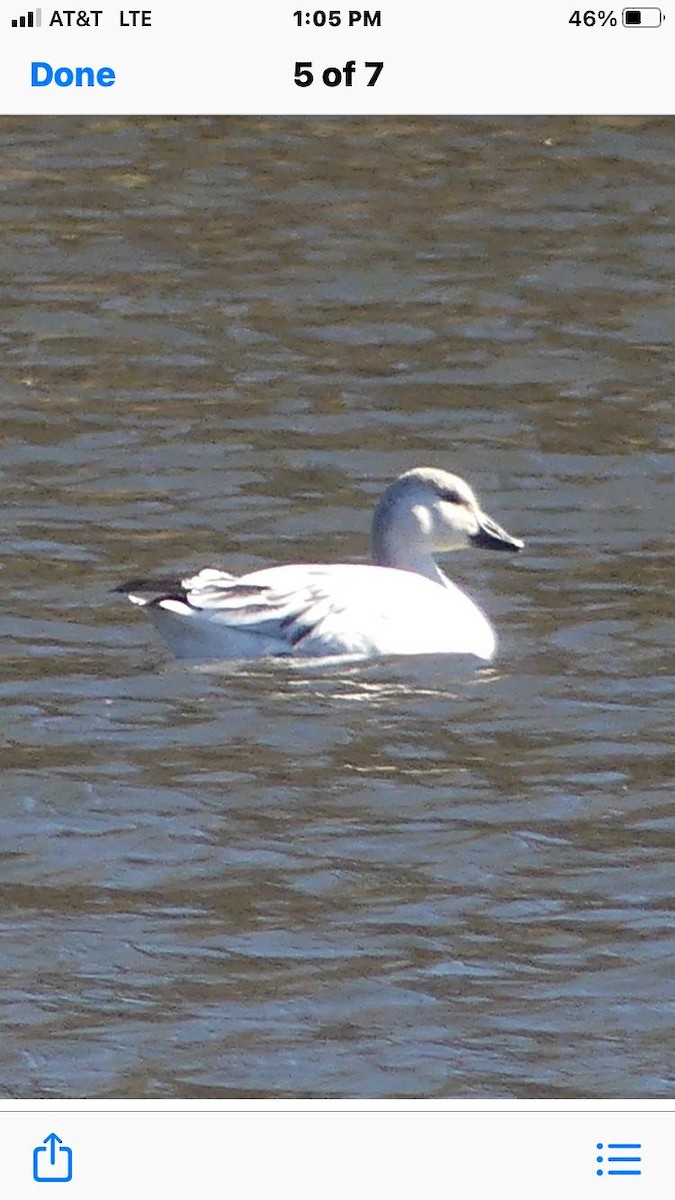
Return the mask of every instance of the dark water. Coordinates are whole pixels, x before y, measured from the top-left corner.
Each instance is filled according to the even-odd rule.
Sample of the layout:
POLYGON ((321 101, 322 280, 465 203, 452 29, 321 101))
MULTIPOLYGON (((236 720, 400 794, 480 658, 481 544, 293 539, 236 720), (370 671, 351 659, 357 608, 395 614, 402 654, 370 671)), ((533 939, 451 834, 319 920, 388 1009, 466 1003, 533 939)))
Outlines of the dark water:
POLYGON ((675 1093, 673 882, 675 741, 673 659, 675 128, 674 120, 102 119, 3 120, 0 126, 2 410, 2 787, 0 795, 0 1077, 5 1097, 672 1097, 675 1093), (416 464, 440 464, 469 477, 494 517, 529 543, 522 557, 460 553, 447 566, 490 612, 502 639, 496 663, 467 673, 449 659, 385 661, 347 667, 231 666, 210 673, 174 664, 142 617, 108 592, 121 578, 217 563, 236 571, 281 561, 363 557, 373 500, 394 475, 416 464))

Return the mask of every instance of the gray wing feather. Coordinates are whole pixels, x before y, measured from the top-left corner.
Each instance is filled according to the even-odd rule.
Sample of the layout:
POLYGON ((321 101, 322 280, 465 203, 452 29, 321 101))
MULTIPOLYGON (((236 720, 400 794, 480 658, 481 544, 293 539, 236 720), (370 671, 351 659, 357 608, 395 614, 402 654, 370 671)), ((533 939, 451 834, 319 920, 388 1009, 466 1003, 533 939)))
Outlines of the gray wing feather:
POLYGON ((314 636, 330 641, 330 633, 326 628, 329 617, 333 624, 341 609, 332 591, 328 591, 319 574, 297 589, 281 589, 269 585, 244 583, 232 576, 209 570, 183 581, 187 601, 191 606, 236 629, 268 637, 276 637, 293 649, 302 648, 302 644, 314 636))

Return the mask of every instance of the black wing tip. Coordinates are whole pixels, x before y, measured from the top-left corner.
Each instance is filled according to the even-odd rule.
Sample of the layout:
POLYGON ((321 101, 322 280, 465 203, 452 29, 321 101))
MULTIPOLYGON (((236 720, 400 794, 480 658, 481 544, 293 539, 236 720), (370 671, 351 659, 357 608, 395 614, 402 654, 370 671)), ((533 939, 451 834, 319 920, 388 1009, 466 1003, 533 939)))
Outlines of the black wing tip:
POLYGON ((113 594, 147 596, 149 601, 172 598, 173 599, 185 600, 187 595, 182 580, 172 577, 145 579, 138 578, 126 581, 112 589, 113 594))

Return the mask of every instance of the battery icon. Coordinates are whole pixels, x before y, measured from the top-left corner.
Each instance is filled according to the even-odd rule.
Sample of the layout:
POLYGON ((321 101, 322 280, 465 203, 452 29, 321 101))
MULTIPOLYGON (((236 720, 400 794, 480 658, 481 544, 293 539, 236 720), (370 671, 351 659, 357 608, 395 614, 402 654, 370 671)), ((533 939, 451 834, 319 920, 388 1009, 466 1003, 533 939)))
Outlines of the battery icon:
POLYGON ((638 8, 624 8, 622 16, 624 26, 629 27, 659 27, 664 18, 660 8, 650 7, 640 7, 638 8))

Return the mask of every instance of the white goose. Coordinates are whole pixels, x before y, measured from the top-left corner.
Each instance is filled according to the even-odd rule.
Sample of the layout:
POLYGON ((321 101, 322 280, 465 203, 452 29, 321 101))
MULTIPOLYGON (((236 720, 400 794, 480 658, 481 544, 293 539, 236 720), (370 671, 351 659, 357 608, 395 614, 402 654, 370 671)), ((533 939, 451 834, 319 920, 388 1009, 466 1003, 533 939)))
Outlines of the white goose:
POLYGON ((515 552, 525 544, 507 533, 482 511, 472 490, 461 478, 438 469, 424 467, 408 471, 388 487, 376 507, 372 524, 372 564, 286 565, 259 570, 239 578, 209 567, 186 579, 133 580, 115 589, 143 608, 178 656, 195 659, 248 659, 275 656, 324 657, 463 653, 491 660, 497 647, 494 630, 478 606, 440 571, 433 555, 470 545, 515 552))

